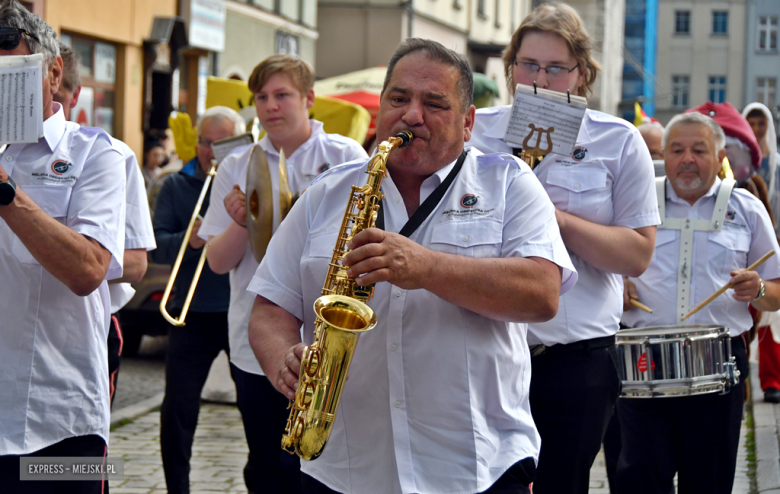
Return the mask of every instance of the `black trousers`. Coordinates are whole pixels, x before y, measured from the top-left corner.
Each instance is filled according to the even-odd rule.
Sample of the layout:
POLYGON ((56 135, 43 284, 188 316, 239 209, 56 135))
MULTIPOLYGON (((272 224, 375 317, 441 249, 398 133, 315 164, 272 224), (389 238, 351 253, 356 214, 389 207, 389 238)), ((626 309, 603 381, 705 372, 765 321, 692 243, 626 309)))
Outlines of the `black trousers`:
MULTIPOLYGON (((529 484, 533 481, 535 473, 535 464, 533 458, 527 458, 518 462, 508 470, 488 489, 480 494, 530 494, 529 484)), ((303 490, 305 494, 340 494, 336 491, 331 489, 311 476, 301 473, 303 490)))
POLYGON ((30 454, 21 456, 15 455, 0 456, 0 492, 11 494, 108 494, 107 483, 104 491, 104 482, 100 480, 80 481, 19 481, 20 457, 106 457, 106 442, 98 435, 89 435, 68 438, 55 444, 30 454))
POLYGON ((669 494, 674 475, 678 472, 678 494, 685 494, 731 494, 735 473, 744 396, 744 383, 749 371, 744 340, 735 337, 732 341, 732 353, 735 357, 740 374, 740 383, 726 395, 712 394, 674 398, 644 399, 620 399, 618 405, 622 443, 616 474, 617 492, 623 494, 669 494))
POLYGON ((200 408, 200 396, 211 366, 221 350, 229 351, 227 312, 207 313, 190 312, 184 327, 170 327, 168 332, 169 338, 166 360, 166 381, 165 396, 161 410, 161 424, 160 433, 161 453, 167 487, 170 493, 189 493, 189 478, 191 451, 200 408))
POLYGON ((542 439, 542 443, 536 478, 533 488, 534 494, 558 493, 563 494, 588 493, 590 469, 599 451, 608 422, 613 413, 615 403, 619 395, 621 383, 617 373, 615 346, 607 347, 547 353, 532 358, 532 371, 530 395, 530 404, 534 421, 542 439))
POLYGON ((118 374, 120 366, 123 342, 123 337, 120 322, 117 314, 111 314, 109 330, 107 339, 108 361, 109 384, 110 398, 110 405, 112 406, 116 391, 116 387, 118 380, 118 374))
POLYGON ((300 482, 300 461, 298 455, 291 455, 281 449, 281 441, 289 413, 287 409, 288 399, 276 390, 265 376, 246 372, 231 364, 231 372, 237 388, 238 406, 243 418, 244 428, 249 450, 249 458, 244 470, 245 482, 249 493, 274 493, 297 494, 301 492, 300 482))

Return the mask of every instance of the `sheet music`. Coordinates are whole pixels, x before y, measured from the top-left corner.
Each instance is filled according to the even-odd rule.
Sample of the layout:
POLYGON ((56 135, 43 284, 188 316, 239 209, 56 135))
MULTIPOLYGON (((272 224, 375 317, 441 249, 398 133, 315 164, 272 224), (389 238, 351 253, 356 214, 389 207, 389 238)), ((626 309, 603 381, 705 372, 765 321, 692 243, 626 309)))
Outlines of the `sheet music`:
POLYGON ((245 145, 252 144, 254 141, 252 134, 248 133, 239 136, 222 139, 211 144, 214 155, 214 159, 219 163, 237 147, 245 145))
POLYGON ((548 135, 552 143, 552 148, 551 152, 569 157, 574 149, 579 131, 587 106, 587 100, 582 97, 572 95, 570 103, 565 94, 538 88, 535 95, 533 87, 518 84, 504 141, 521 147, 526 138, 531 135, 528 143, 530 148, 536 146, 538 141, 541 149, 546 152, 548 145, 548 135), (551 133, 545 131, 553 127, 551 133))
POLYGON ((43 54, 12 56, 0 57, 0 144, 31 143, 36 143, 43 134, 42 85, 42 76, 43 54))

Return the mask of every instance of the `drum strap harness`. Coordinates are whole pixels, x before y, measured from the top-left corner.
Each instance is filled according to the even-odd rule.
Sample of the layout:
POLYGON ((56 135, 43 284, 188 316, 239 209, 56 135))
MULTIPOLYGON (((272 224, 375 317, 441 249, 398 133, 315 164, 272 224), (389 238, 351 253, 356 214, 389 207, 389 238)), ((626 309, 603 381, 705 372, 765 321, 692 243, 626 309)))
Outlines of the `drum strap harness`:
POLYGON ((666 200, 666 177, 655 178, 661 224, 657 227, 660 229, 677 230, 681 232, 678 271, 676 318, 677 324, 682 324, 682 319, 689 311, 691 279, 692 275, 693 243, 695 231, 718 232, 722 231, 729 199, 736 182, 731 179, 724 179, 717 196, 711 219, 670 218, 666 216, 665 206, 666 200))

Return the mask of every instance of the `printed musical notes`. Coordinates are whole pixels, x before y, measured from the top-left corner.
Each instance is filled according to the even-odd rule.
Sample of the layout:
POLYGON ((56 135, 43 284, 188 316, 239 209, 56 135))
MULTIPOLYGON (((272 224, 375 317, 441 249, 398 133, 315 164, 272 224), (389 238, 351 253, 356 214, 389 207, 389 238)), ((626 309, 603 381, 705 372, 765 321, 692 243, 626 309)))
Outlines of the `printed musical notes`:
POLYGON ((579 96, 570 96, 571 102, 567 102, 567 95, 539 88, 535 88, 518 84, 517 86, 510 119, 505 136, 505 141, 518 146, 538 148, 546 153, 551 140, 553 153, 570 156, 574 149, 582 120, 587 106, 587 100, 579 96))
POLYGON ((0 57, 0 144, 35 143, 43 134, 42 87, 42 74, 43 54, 12 56, 0 57))

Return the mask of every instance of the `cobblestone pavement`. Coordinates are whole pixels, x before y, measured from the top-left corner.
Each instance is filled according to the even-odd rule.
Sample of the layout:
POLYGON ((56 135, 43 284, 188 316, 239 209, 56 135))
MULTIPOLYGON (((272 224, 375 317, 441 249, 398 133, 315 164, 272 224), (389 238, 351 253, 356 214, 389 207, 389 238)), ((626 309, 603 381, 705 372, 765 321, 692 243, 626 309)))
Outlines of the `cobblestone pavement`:
POLYGON ((165 384, 165 351, 167 347, 167 337, 154 337, 144 336, 138 356, 130 358, 122 358, 117 384, 117 389, 114 400, 113 410, 119 410, 164 392, 165 384))
MULTIPOLYGON (((247 449, 240 415, 236 407, 216 404, 203 404, 201 408, 199 422, 193 447, 193 458, 191 464, 191 493, 220 492, 231 493, 246 492, 241 471, 246 460, 247 449)), ((125 480, 110 482, 110 493, 115 494, 163 494, 166 488, 160 456, 159 437, 159 411, 152 411, 131 423, 118 428, 111 432, 109 456, 125 458, 125 480)), ((749 494, 745 442, 746 429, 743 425, 736 479, 733 494, 749 494)), ((609 494, 603 454, 599 453, 591 471, 590 494, 609 494)))

